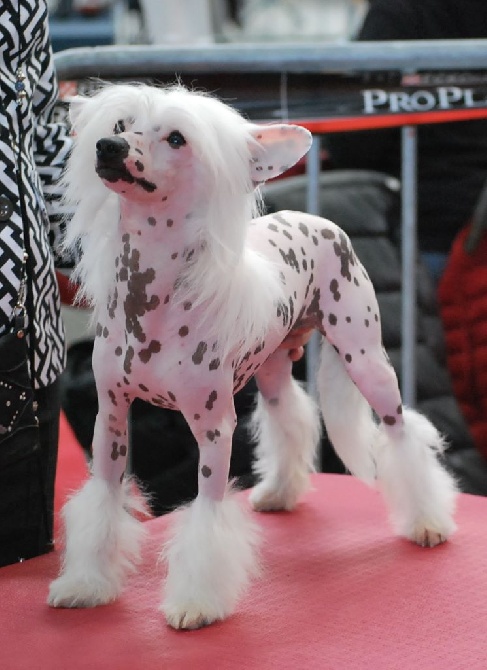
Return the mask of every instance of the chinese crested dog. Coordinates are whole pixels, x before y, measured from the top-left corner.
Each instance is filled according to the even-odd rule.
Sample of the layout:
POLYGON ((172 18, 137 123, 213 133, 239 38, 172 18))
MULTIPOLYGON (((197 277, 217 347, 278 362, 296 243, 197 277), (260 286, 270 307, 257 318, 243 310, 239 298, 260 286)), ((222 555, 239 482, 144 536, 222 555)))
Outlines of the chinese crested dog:
POLYGON ((56 607, 91 607, 115 600, 138 560, 144 525, 133 515, 139 504, 124 476, 128 451, 127 412, 134 397, 183 413, 199 445, 199 496, 175 515, 173 529, 164 551, 167 568, 162 610, 173 628, 197 628, 228 616, 256 568, 256 518, 227 483, 235 420, 233 394, 255 375, 259 393, 252 424, 257 441, 255 468, 260 480, 249 496, 256 511, 292 510, 307 487, 319 439, 321 414, 333 446, 351 473, 383 491, 396 532, 423 546, 436 546, 454 531, 455 484, 437 459, 443 447, 441 435, 425 417, 403 406, 395 373, 382 346, 380 318, 374 289, 346 234, 329 220, 291 210, 259 217, 259 184, 286 171, 308 151, 312 138, 305 128, 288 124, 257 125, 211 96, 186 90, 182 87, 155 88, 143 85, 107 86, 91 98, 73 100, 71 112, 76 141, 65 178, 67 200, 77 206, 68 228, 67 245, 81 245, 83 254, 76 272, 84 296, 95 306, 96 334, 93 358, 99 405, 94 434, 92 476, 65 506, 66 540, 61 574, 50 586, 49 603, 56 607), (315 328, 323 336, 318 374, 319 408, 292 377, 290 357, 280 343, 297 327, 315 328))

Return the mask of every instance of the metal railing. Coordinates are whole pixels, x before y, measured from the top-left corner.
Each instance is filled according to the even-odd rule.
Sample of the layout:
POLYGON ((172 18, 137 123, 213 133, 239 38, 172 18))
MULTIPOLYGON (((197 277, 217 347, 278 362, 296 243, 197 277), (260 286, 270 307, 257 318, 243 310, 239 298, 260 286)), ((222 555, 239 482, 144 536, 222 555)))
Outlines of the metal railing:
MULTIPOLYGON (((373 122, 374 127, 395 125, 402 127, 402 390, 405 403, 414 406, 416 389, 415 349, 416 341, 416 124, 474 118, 487 118, 487 40, 428 41, 322 44, 222 44, 205 47, 117 46, 71 49, 54 55, 59 80, 79 80, 95 77, 103 80, 152 79, 172 82, 175 77, 188 78, 202 88, 208 88, 225 97, 231 97, 236 106, 245 99, 252 102, 248 108, 255 117, 272 120, 278 117, 301 122, 316 134, 364 127, 373 122), (323 80, 338 75, 351 77, 350 87, 358 85, 356 100, 351 102, 352 112, 335 111, 326 101, 326 93, 319 98, 319 104, 313 103, 313 88, 323 80), (392 109, 372 111, 364 106, 357 108, 357 102, 364 102, 364 89, 371 90, 367 77, 392 72, 399 76, 391 82, 384 75, 374 90, 396 90, 398 85, 413 86, 415 106, 396 92, 392 109), (293 86, 308 78, 309 103, 290 100, 293 86), (259 107, 259 96, 267 96, 267 80, 276 88, 276 100, 259 107), (414 88, 415 77, 419 72, 419 87, 414 88), (435 86, 435 82, 444 81, 443 87, 435 86), (429 78, 423 73, 438 73, 429 78), (441 78, 441 73, 455 73, 441 78)), ((308 210, 318 214, 318 180, 320 168, 319 138, 308 155, 308 210)), ((315 341, 308 349, 308 370, 316 366, 317 346, 315 341)), ((349 89, 346 85, 346 107, 349 111, 349 89)))

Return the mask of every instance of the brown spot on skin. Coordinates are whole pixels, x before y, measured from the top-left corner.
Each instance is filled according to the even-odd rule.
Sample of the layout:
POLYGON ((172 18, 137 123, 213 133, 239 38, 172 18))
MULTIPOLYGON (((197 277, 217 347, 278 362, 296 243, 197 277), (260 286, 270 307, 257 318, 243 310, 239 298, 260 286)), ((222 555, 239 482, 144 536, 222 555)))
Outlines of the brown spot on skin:
POLYGON ((396 422, 396 418, 388 415, 387 414, 384 418, 383 416, 383 422, 387 425, 391 426, 395 424, 396 422))
POLYGON ((161 349, 161 345, 159 341, 152 340, 147 348, 141 350, 138 355, 142 363, 147 363, 150 359, 153 354, 159 353, 161 349))
POLYGON ((102 331, 103 331, 102 327, 100 323, 97 323, 95 333, 96 336, 99 337, 102 335, 102 331))
POLYGON ((303 223, 301 221, 298 226, 300 231, 306 236, 309 236, 309 230, 307 226, 303 223))
POLYGON ((365 322, 365 327, 367 327, 368 329, 369 325, 369 320, 367 319, 365 319, 364 324, 365 322))
POLYGON ((279 249, 279 252, 285 263, 291 267, 296 270, 297 273, 300 273, 300 265, 296 257, 294 249, 290 248, 287 254, 283 249, 279 249))
POLYGON ((273 214, 274 221, 275 220, 282 225, 287 227, 291 227, 291 225, 280 213, 277 213, 273 214))
POLYGON ((335 239, 335 234, 332 230, 328 229, 322 229, 321 232, 321 234, 324 239, 328 239, 332 240, 335 239))
POLYGON ((174 252, 171 256, 171 259, 174 260, 177 258, 178 254, 178 252, 174 252))
POLYGON ((145 342, 146 336, 140 325, 139 318, 148 312, 156 309, 160 302, 158 295, 147 296, 147 286, 155 280, 155 270, 148 267, 145 271, 141 272, 139 267, 140 253, 138 249, 131 249, 128 235, 124 235, 122 239, 124 243, 123 253, 120 258, 123 266, 120 271, 119 276, 119 280, 128 282, 127 287, 128 291, 124 303, 124 308, 126 319, 126 329, 127 333, 133 333, 136 338, 141 342, 145 342))
POLYGON ((207 437, 212 443, 215 439, 215 432, 209 430, 206 434, 207 437))
POLYGON ((315 317, 320 324, 323 321, 324 315, 320 307, 320 299, 321 293, 319 288, 315 288, 313 291, 313 297, 306 311, 306 315, 309 319, 315 317))
POLYGON ((194 413, 194 418, 195 420, 199 420, 200 418, 200 414, 196 413, 195 415, 194 413))
MULTIPOLYGON (((108 302, 107 306, 108 314, 111 319, 115 319, 115 313, 118 303, 118 292, 117 287, 115 287, 113 292, 113 296, 111 298, 108 302)), ((118 277, 117 280, 118 282, 118 277)))
POLYGON ((183 326, 179 329, 178 333, 180 337, 184 337, 188 335, 189 331, 189 330, 188 326, 183 326))
POLYGON ((143 391, 145 392, 149 391, 148 387, 143 384, 139 384, 139 388, 143 391))
POLYGON ((203 476, 203 477, 208 478, 212 475, 212 469, 205 465, 201 468, 201 472, 203 476))
POLYGON ((350 355, 348 352, 345 356, 345 359, 347 363, 351 363, 352 359, 351 353, 350 355))
POLYGON ((170 218, 166 220, 167 227, 172 227, 174 222, 173 219, 170 218))
POLYGON ((123 457, 125 457, 127 453, 127 447, 125 444, 121 444, 119 448, 119 454, 123 457))
POLYGON ((122 348, 119 346, 117 346, 115 350, 115 355, 117 356, 121 356, 122 354, 122 348))
POLYGON ((190 310, 192 306, 192 303, 189 301, 187 301, 183 303, 183 309, 186 311, 190 310))
POLYGON ((330 313, 328 318, 330 325, 334 326, 337 322, 337 316, 334 314, 330 313))
POLYGON ((274 247, 278 247, 277 246, 276 242, 272 239, 270 239, 268 240, 270 244, 274 247))
POLYGON ((116 396, 114 392, 112 390, 108 390, 108 395, 111 401, 114 406, 117 406, 116 396))
POLYGON ((396 410, 397 414, 402 415, 403 410, 402 405, 399 405, 396 410))
MULTIPOLYGON (((132 346, 129 346, 126 351, 123 367, 124 367, 124 371, 128 374, 132 373, 131 372, 131 368, 132 360, 135 354, 134 350, 132 346)), ((127 379, 126 381, 127 385, 129 383, 127 379)))
POLYGON ((164 304, 167 304, 169 302, 170 298, 169 294, 168 296, 167 294, 164 300, 164 304))
POLYGON ((271 398, 268 402, 269 405, 274 406, 278 406, 279 404, 279 398, 275 397, 277 398, 271 398))
POLYGON ((210 411, 213 409, 214 403, 217 399, 218 395, 216 390, 213 390, 210 394, 205 404, 205 408, 210 411))
POLYGON ((176 400, 176 398, 175 394, 174 394, 170 391, 168 391, 168 396, 174 403, 176 400))
POLYGON ((350 268, 350 266, 355 265, 356 261, 354 253, 347 236, 341 231, 339 234, 340 243, 335 241, 333 246, 335 253, 339 258, 341 262, 341 275, 350 282, 352 279, 350 268))
POLYGON ((156 224, 156 219, 153 217, 149 217, 148 220, 149 225, 151 226, 155 226, 156 224))
POLYGON ((351 323, 351 317, 349 316, 346 317, 346 322, 349 323, 351 323))
POLYGON ((337 280, 333 279, 330 283, 329 287, 335 301, 337 302, 341 299, 341 295, 339 291, 339 284, 337 280))
POLYGON ((220 359, 218 358, 212 359, 209 365, 209 369, 210 371, 218 369, 220 366, 220 359))
POLYGON ((365 354, 365 350, 363 349, 361 349, 360 352, 363 356, 365 354))
POLYGON ((291 234, 286 230, 283 230, 282 232, 288 239, 292 240, 293 238, 291 234))
POLYGON ((268 229, 274 232, 278 232, 278 228, 274 223, 270 223, 269 225, 268 223, 268 229))
POLYGON ((109 334, 109 332, 107 327, 104 327, 103 330, 103 336, 106 340, 108 338, 109 334))
POLYGON ((118 459, 119 455, 118 450, 118 446, 117 442, 113 442, 112 445, 111 458, 114 462, 115 461, 118 459))
POLYGON ((192 357, 192 360, 195 365, 199 365, 202 361, 205 353, 206 353, 208 347, 207 346, 206 342, 201 341, 197 346, 197 348, 192 357))

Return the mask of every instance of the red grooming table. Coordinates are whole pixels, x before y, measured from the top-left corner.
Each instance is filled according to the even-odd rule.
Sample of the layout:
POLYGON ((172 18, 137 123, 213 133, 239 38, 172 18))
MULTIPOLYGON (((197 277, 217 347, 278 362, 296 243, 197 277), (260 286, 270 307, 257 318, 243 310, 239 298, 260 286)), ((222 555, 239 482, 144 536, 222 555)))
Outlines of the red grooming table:
POLYGON ((349 476, 315 475, 313 488, 294 513, 259 514, 264 538, 264 575, 247 593, 236 613, 226 621, 195 632, 176 632, 167 628, 158 609, 163 568, 156 563, 169 518, 165 517, 149 521, 150 536, 144 548, 144 560, 139 573, 131 578, 122 597, 114 604, 92 610, 51 610, 45 603, 49 581, 56 573, 60 555, 55 553, 0 570, 0 669, 5 670, 193 670, 296 670, 385 669, 486 670, 487 664, 487 499, 461 495, 457 517, 459 530, 450 543, 429 551, 392 536, 381 497, 349 476))

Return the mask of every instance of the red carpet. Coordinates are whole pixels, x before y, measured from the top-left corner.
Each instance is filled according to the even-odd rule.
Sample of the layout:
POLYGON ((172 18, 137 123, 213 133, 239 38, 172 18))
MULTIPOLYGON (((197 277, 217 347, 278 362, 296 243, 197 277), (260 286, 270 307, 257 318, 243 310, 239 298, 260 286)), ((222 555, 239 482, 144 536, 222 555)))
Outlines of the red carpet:
POLYGON ((429 551, 392 536, 380 496, 348 476, 318 475, 314 477, 315 490, 309 493, 295 513, 259 515, 265 541, 263 552, 265 575, 247 593, 236 614, 226 621, 200 631, 179 633, 168 629, 157 609, 163 568, 157 565, 157 556, 165 534, 168 517, 148 521, 151 535, 144 549, 144 561, 138 575, 132 577, 118 603, 93 610, 51 610, 45 603, 49 580, 56 574, 59 556, 54 554, 0 569, 0 667, 4 670, 240 670, 398 670, 485 670, 487 666, 487 532, 486 527, 487 499, 464 495, 460 498, 458 516, 459 530, 450 543, 429 551))
POLYGON ((55 528, 59 530, 59 512, 66 499, 71 493, 79 488, 88 475, 88 471, 84 453, 78 443, 68 422, 63 413, 61 413, 58 459, 55 490, 55 498, 54 502, 56 514, 55 521, 55 528))

